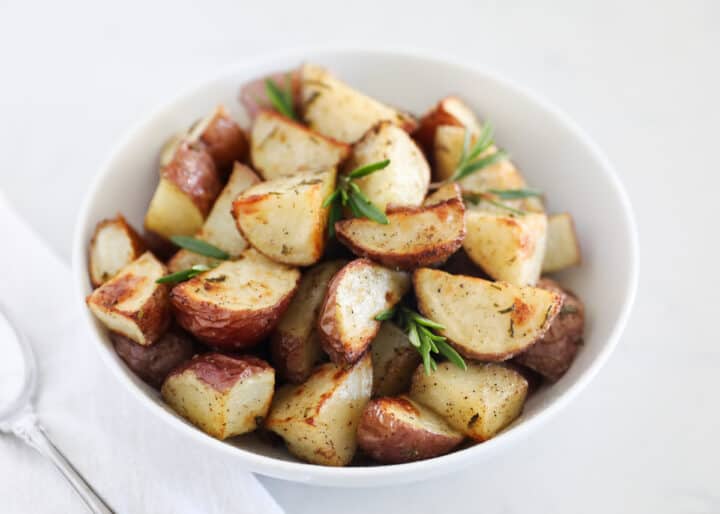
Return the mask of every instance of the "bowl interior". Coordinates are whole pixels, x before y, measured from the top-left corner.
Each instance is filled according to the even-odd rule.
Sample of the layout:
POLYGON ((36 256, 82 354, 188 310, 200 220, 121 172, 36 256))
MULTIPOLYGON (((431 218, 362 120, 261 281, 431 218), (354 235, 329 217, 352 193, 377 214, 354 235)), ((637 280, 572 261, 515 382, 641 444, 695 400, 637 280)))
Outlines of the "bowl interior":
POLYGON ((529 93, 490 74, 444 60, 390 53, 347 51, 273 57, 247 63, 193 89, 152 114, 127 135, 98 174, 80 214, 74 248, 74 271, 81 301, 90 290, 86 269, 86 251, 95 223, 121 211, 135 227, 141 227, 144 214, 157 182, 158 154, 161 146, 170 135, 202 116, 218 103, 223 103, 240 123, 248 122, 237 100, 239 85, 268 72, 290 68, 305 60, 328 66, 336 75, 376 98, 420 115, 443 96, 457 93, 484 119, 491 120, 496 130, 496 140, 509 151, 531 186, 545 190, 550 212, 571 212, 575 220, 583 254, 583 266, 559 275, 560 282, 576 292, 587 304, 586 340, 572 368, 558 383, 540 390, 528 402, 522 417, 495 439, 447 456, 412 464, 364 468, 333 469, 299 463, 281 448, 273 448, 248 435, 222 444, 195 429, 164 406, 156 392, 134 377, 117 357, 103 328, 87 313, 100 352, 119 378, 161 417, 204 444, 237 454, 248 469, 280 478, 331 485, 366 485, 413 480, 445 472, 477 457, 489 455, 529 429, 566 402, 592 377, 614 346, 632 302, 636 280, 636 249, 633 219, 627 199, 609 165, 592 143, 563 115, 529 93), (612 280, 608 280, 607 269, 613 270, 612 280))

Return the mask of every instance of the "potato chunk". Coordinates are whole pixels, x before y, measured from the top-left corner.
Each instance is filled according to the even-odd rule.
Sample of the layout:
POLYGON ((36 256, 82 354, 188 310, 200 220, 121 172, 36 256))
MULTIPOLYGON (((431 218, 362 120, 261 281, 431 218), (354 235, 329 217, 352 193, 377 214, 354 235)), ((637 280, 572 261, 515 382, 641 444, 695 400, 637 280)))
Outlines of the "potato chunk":
POLYGON ((452 275, 445 272, 426 268, 422 268, 414 272, 413 281, 420 313, 446 327, 442 333, 464 357, 482 360, 497 361, 505 360, 524 350, 543 336, 560 310, 563 300, 563 295, 532 287, 517 287, 501 282, 492 282, 477 278, 452 275))
POLYGON ((335 275, 329 285, 318 320, 318 328, 323 348, 334 363, 341 364, 353 363, 363 355, 380 329, 381 322, 375 320, 375 316, 396 304, 410 288, 410 281, 407 273, 389 270, 366 259, 356 259, 345 266, 335 275))
POLYGON ((363 409, 370 398, 372 383, 372 366, 370 356, 366 355, 353 366, 346 369, 328 362, 317 368, 307 381, 300 385, 282 387, 277 392, 266 422, 266 427, 284 439, 289 451, 298 457, 311 463, 333 466, 347 465, 353 458, 357 446, 356 431, 363 409))
POLYGON ((216 348, 229 350, 246 348, 254 345, 269 335, 289 305, 300 278, 300 271, 272 261, 253 249, 248 249, 235 261, 226 261, 214 268, 174 287, 169 295, 178 323, 200 340, 216 348))
POLYGON ((547 238, 546 248, 544 258, 542 264, 542 271, 546 273, 556 272, 574 266, 579 265, 581 261, 581 256, 579 244, 572 217, 567 213, 552 215, 548 217, 547 238))
POLYGON ((336 168, 349 154, 350 149, 348 145, 315 133, 303 125, 272 111, 262 111, 255 119, 251 133, 251 151, 253 166, 266 180, 305 171, 314 171, 319 169, 336 168))
POLYGON ((248 154, 249 147, 246 135, 242 129, 229 115, 223 105, 219 105, 206 117, 192 127, 188 137, 188 141, 201 143, 212 158, 216 167, 219 171, 230 170, 235 162, 244 161, 248 154))
MULTIPOLYGON (((247 243, 238 230, 232 212, 232 203, 239 194, 260 181, 256 174, 248 167, 239 163, 235 163, 234 169, 221 193, 218 197, 202 228, 194 237, 207 242, 225 251, 232 257, 240 255, 247 247, 247 243)), ((218 260, 195 253, 181 248, 168 262, 168 269, 173 272, 189 268, 194 265, 203 264, 212 266, 219 264, 218 260)))
POLYGON ((174 370, 166 379, 161 390, 163 399, 179 414, 210 435, 221 440, 255 430, 262 422, 270 407, 273 396, 275 379, 273 369, 263 360, 249 356, 236 357, 215 353, 207 353, 195 357, 190 361, 174 370))
POLYGON ((381 121, 389 121, 408 130, 415 128, 415 121, 408 115, 385 105, 355 90, 332 75, 322 67, 311 64, 304 64, 300 71, 301 97, 301 108, 303 119, 311 129, 333 139, 347 143, 354 143, 371 127, 381 121))
POLYGON ((140 257, 124 267, 114 277, 92 292, 86 299, 88 306, 93 313, 109 330, 125 336, 139 344, 144 345, 152 344, 165 332, 170 322, 170 313, 167 286, 154 282, 166 274, 166 267, 149 252, 145 252, 140 257))
POLYGON ((426 459, 445 454, 461 443, 464 438, 463 434, 452 428, 440 417, 429 409, 413 401, 405 396, 397 398, 383 398, 372 400, 366 406, 359 424, 357 434, 359 447, 374 459, 382 463, 400 463, 426 459))
POLYGON ((488 275, 497 280, 501 280, 517 286, 533 285, 539 280, 546 245, 547 219, 545 215, 540 213, 530 213, 520 216, 510 215, 506 213, 495 213, 470 210, 466 215, 467 234, 463 243, 463 248, 472 261, 483 269, 488 275))
POLYGON ((430 179, 430 168, 421 150, 405 131, 389 122, 383 122, 372 127, 354 147, 345 169, 349 171, 358 167, 389 159, 390 163, 386 168, 354 181, 368 197, 379 209, 384 211, 388 205, 403 206, 420 206, 426 194, 430 179))
POLYGON ((528 382, 520 373, 502 365, 494 364, 468 363, 468 369, 464 371, 448 362, 439 363, 437 370, 430 375, 426 375, 421 365, 414 374, 410 395, 412 399, 430 408, 444 418, 450 425, 470 438, 480 441, 484 441, 493 437, 520 415, 527 395, 528 382))
POLYGON ((317 320, 328 285, 333 276, 345 265, 346 261, 337 260, 322 263, 308 270, 302 277, 297 292, 279 323, 271 339, 272 362, 276 370, 281 377, 293 383, 301 383, 309 377, 314 366, 322 359, 323 353, 317 330, 317 320))
POLYGON ((119 214, 113 219, 104 220, 97 224, 90 244, 89 255, 89 272, 92 285, 97 287, 116 275, 121 269, 139 257, 145 250, 145 243, 136 231, 128 224, 123 216, 119 214))
POLYGON ((233 214, 238 227, 247 241, 259 251, 276 262, 299 266, 307 266, 316 263, 322 256, 325 247, 328 209, 322 206, 324 200, 335 188, 336 172, 333 167, 322 171, 304 172, 286 177, 281 177, 258 184, 246 190, 233 202, 233 214))
POLYGON ((413 136, 423 148, 427 154, 434 158, 435 141, 437 136, 437 132, 441 127, 450 126, 469 130, 472 137, 477 138, 481 131, 480 122, 470 108, 459 98, 455 96, 449 96, 439 101, 437 105, 421 118, 413 136))
POLYGON ((391 322, 383 322, 381 328, 371 344, 371 351, 373 367, 373 397, 394 396, 408 391, 412 375, 417 367, 421 362, 421 357, 417 350, 411 345, 406 334, 401 329, 391 322))

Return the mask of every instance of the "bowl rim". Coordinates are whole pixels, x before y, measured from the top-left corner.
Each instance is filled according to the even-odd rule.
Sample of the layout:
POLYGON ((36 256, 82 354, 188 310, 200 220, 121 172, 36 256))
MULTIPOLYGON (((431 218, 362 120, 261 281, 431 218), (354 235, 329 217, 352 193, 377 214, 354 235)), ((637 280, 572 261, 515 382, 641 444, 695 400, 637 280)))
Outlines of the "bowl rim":
MULTIPOLYGON (((542 409, 531 419, 484 443, 442 456, 416 462, 366 467, 333 467, 283 460, 263 455, 225 443, 178 419, 147 395, 131 378, 102 344, 94 344, 102 359, 118 380, 154 414, 199 443, 231 455, 239 456, 247 470, 276 478, 315 485, 357 487, 409 482, 437 476, 462 467, 475 459, 491 457, 501 448, 521 439, 545 423, 573 401, 598 373, 616 347, 630 315, 637 291, 639 270, 639 248, 636 221, 628 195, 608 158, 584 130, 564 112, 535 92, 496 72, 469 61, 432 51, 348 46, 330 50, 312 47, 264 53, 223 68, 216 74, 194 82, 132 125, 115 144, 99 168, 86 192, 76 219, 72 247, 72 270, 76 296, 83 312, 87 330, 96 330, 92 317, 85 304, 87 242, 85 236, 89 216, 91 205, 113 162, 144 127, 160 115, 209 84, 228 76, 272 61, 305 60, 309 57, 342 56, 391 57, 422 60, 435 64, 448 65, 481 75, 531 102, 570 131, 589 152, 603 170, 622 206, 623 221, 629 236, 629 279, 625 286, 622 307, 609 336, 599 353, 589 366, 567 390, 542 409)), ((100 335, 95 332, 93 342, 96 338, 100 335)))

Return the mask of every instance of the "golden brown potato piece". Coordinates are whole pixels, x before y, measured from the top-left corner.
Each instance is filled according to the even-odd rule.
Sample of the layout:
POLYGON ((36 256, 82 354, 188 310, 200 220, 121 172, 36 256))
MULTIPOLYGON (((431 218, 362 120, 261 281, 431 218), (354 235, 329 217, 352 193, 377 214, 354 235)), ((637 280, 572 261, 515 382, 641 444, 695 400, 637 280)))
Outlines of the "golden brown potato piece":
POLYGON ((517 287, 501 282, 492 282, 477 278, 452 275, 443 271, 422 268, 414 272, 413 282, 420 312, 430 319, 445 326, 445 330, 441 331, 461 354, 469 358, 491 361, 503 361, 521 352, 541 338, 557 315, 563 302, 563 295, 532 287, 517 287))
POLYGON ((441 264, 460 247, 465 236, 464 206, 462 200, 456 198, 425 207, 401 207, 389 209, 387 216, 389 223, 384 225, 365 218, 353 218, 337 222, 335 227, 338 240, 344 244, 360 257, 366 257, 390 268, 408 269, 441 264))
POLYGON ((537 286, 566 296, 563 306, 558 315, 542 338, 527 350, 517 356, 514 360, 518 363, 534 370, 550 381, 557 381, 568 370, 576 355, 582 340, 584 329, 584 306, 582 301, 572 293, 562 288, 553 280, 542 278, 537 286))
POLYGON ((145 228, 167 239, 175 235, 193 235, 200 229, 221 189, 220 179, 213 160, 205 149, 182 143, 175 152, 172 161, 161 169, 161 178, 145 217, 145 228))
POLYGON ((336 168, 346 158, 350 151, 349 145, 328 138, 312 131, 305 126, 273 111, 262 111, 255 120, 251 132, 251 151, 253 166, 266 180, 305 171, 314 171, 319 169, 336 168))
POLYGON ((445 419, 450 425, 470 438, 480 441, 484 441, 493 437, 520 415, 527 395, 528 383, 520 373, 505 366, 491 363, 467 363, 469 369, 465 371, 448 362, 442 362, 430 376, 425 373, 422 366, 418 367, 413 377, 410 398, 428 407, 445 419))
POLYGON ((371 358, 367 355, 352 366, 345 368, 329 363, 319 366, 304 384, 283 387, 277 390, 265 427, 283 437, 290 453, 311 463, 332 466, 346 466, 353 458, 357 446, 356 431, 364 407, 370 398, 372 383, 372 367, 371 358))
POLYGON ((230 350, 247 348, 259 342, 270 334, 289 305, 300 278, 300 271, 272 261, 253 249, 248 249, 235 261, 226 261, 214 268, 174 287, 169 295, 179 324, 200 340, 216 348, 230 350))
POLYGON ((119 214, 113 219, 104 220, 97 224, 95 231, 90 243, 89 256, 89 272, 92 285, 97 287, 116 275, 121 269, 139 257, 145 250, 145 243, 136 231, 128 224, 123 216, 119 214))
POLYGON ((125 336, 141 345, 149 345, 155 342, 166 330, 170 322, 170 313, 167 286, 154 282, 166 274, 166 267, 149 252, 145 252, 137 259, 123 268, 114 277, 92 292, 86 299, 86 303, 95 316, 111 331, 125 336))
POLYGON ((477 138, 481 130, 480 122, 470 108, 456 96, 449 96, 439 101, 437 105, 422 117, 417 128, 412 135, 432 160, 434 157, 435 141, 438 128, 444 126, 452 126, 470 130, 472 137, 477 138))
POLYGON ((219 105, 205 118, 193 126, 189 132, 188 141, 193 142, 197 141, 201 143, 212 158, 218 171, 230 170, 235 162, 244 161, 248 155, 249 147, 246 135, 239 125, 231 118, 223 106, 219 105))
POLYGON ((401 463, 427 459, 448 453, 463 441, 463 434, 454 429, 435 413, 405 396, 395 398, 382 398, 370 401, 365 408, 357 430, 358 445, 363 451, 379 462, 384 463, 401 463))
POLYGON ((454 182, 449 182, 451 183, 444 184, 432 193, 428 195, 423 203, 423 205, 427 207, 432 206, 452 200, 456 200, 463 201, 462 192, 460 186, 454 182))
POLYGON ((356 259, 345 266, 335 275, 329 285, 318 319, 318 329, 323 349, 330 357, 332 361, 338 364, 348 364, 357 361, 365 352, 380 329, 381 323, 374 318, 383 311, 394 306, 410 288, 410 281, 407 273, 389 270, 366 259, 356 259))
POLYGON ((314 264, 322 257, 325 247, 328 209, 322 206, 324 200, 335 188, 336 172, 333 167, 322 171, 304 172, 263 182, 246 190, 233 202, 233 213, 237 226, 247 241, 259 251, 274 261, 295 266, 306 266, 314 264))
POLYGON ((463 247, 468 256, 491 277, 518 286, 533 285, 539 280, 546 245, 547 219, 543 213, 528 213, 521 216, 506 213, 497 213, 469 210, 466 214, 465 221, 467 229, 467 234, 463 242, 463 247))
MULTIPOLYGON (((239 194, 260 181, 256 174, 248 167, 239 163, 235 163, 234 169, 221 193, 218 197, 202 228, 194 237, 207 242, 225 251, 232 257, 240 255, 247 247, 247 243, 238 230, 232 212, 232 203, 239 194)), ((168 268, 171 273, 186 269, 198 264, 213 266, 219 264, 218 260, 182 249, 175 253, 168 263, 168 268)))
POLYGON ((286 380, 293 383, 301 383, 309 377, 313 368, 324 356, 317 331, 317 320, 330 280, 348 261, 337 260, 322 263, 308 270, 302 277, 297 291, 288 309, 282 317, 271 339, 272 363, 279 375, 286 380))
POLYGON ((311 129, 333 139, 347 143, 354 143, 369 129, 380 121, 389 121, 409 131, 415 128, 416 122, 408 115, 385 105, 357 91, 331 75, 327 70, 317 65, 305 64, 300 69, 301 99, 300 109, 304 120, 311 129))
POLYGON ((391 322, 383 322, 381 328, 371 344, 371 351, 373 367, 373 397, 394 396, 408 391, 412 375, 421 361, 421 357, 417 350, 411 345, 406 334, 401 329, 391 322))
POLYGON ((579 265, 581 262, 581 256, 579 244, 572 217, 567 213, 549 215, 548 220, 546 248, 541 270, 545 273, 557 272, 570 267, 579 265))
POLYGON ((261 425, 270 407, 273 396, 275 379, 273 370, 265 361, 251 356, 233 357, 217 353, 207 353, 196 357, 174 370, 166 379, 161 389, 162 397, 175 411, 208 434, 221 440, 252 431, 261 425))
POLYGON ((115 351, 128 367, 132 371, 140 378, 151 386, 159 389, 165 379, 172 370, 184 362, 191 359, 195 353, 195 345, 192 339, 184 332, 178 329, 171 329, 160 337, 154 344, 147 346, 141 345, 119 334, 110 333, 115 351))
POLYGON ((389 122, 381 122, 370 129, 354 146, 350 157, 344 167, 346 171, 387 159, 391 162, 383 169, 354 181, 367 196, 383 212, 388 205, 401 206, 420 206, 424 200, 430 180, 430 168, 421 150, 405 131, 389 122))

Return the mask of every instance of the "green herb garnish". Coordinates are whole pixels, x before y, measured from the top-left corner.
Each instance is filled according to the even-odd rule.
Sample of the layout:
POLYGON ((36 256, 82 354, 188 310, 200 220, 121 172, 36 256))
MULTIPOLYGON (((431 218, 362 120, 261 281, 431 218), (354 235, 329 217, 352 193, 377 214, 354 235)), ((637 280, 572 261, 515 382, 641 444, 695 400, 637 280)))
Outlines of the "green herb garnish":
POLYGON ((493 129, 490 123, 486 122, 474 146, 470 149, 471 139, 471 135, 469 130, 465 129, 465 136, 462 153, 456 169, 453 175, 451 176, 450 181, 458 181, 468 176, 477 171, 509 157, 503 150, 499 150, 492 154, 483 157, 479 157, 494 144, 493 137, 493 129))
POLYGON ((335 234, 335 222, 342 219, 343 207, 349 207, 355 217, 369 219, 381 224, 389 224, 388 219, 384 213, 376 207, 353 181, 359 178, 367 176, 388 166, 391 160, 385 160, 357 168, 348 174, 339 177, 336 189, 326 197, 322 205, 330 210, 328 220, 328 237, 332 238, 335 234))
POLYGON ((466 370, 467 366, 464 360, 453 347, 448 344, 446 337, 436 334, 435 330, 444 330, 444 326, 420 315, 416 311, 403 306, 385 310, 378 314, 374 319, 381 321, 393 319, 398 326, 405 331, 411 344, 421 355, 425 371, 428 375, 437 369, 437 363, 431 354, 439 354, 444 356, 459 368, 466 370))
POLYGON ((156 283, 164 284, 166 283, 171 284, 175 284, 186 281, 204 272, 208 271, 214 267, 214 266, 199 264, 193 266, 190 268, 166 275, 156 280, 156 283))
POLYGON ((296 120, 297 118, 294 108, 294 105, 292 89, 292 80, 290 74, 286 74, 286 89, 282 89, 275 81, 269 78, 265 80, 266 95, 272 104, 275 110, 284 116, 291 119, 296 120))
POLYGON ((205 256, 221 260, 226 260, 230 258, 230 255, 226 252, 204 241, 188 236, 171 236, 171 241, 178 246, 194 253, 205 256))
POLYGON ((487 191, 500 198, 498 199, 507 200, 522 199, 534 197, 543 197, 543 192, 538 190, 530 189, 490 189, 487 191))

